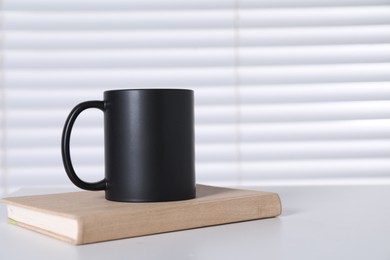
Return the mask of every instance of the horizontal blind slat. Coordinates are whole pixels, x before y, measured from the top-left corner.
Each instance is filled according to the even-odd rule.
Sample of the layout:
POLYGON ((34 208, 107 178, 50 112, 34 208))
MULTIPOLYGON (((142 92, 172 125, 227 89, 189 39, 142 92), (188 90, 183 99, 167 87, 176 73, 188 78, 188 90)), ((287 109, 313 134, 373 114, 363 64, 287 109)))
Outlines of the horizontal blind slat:
POLYGON ((250 47, 240 48, 239 52, 240 58, 240 66, 259 66, 272 65, 277 66, 282 65, 331 64, 342 64, 365 63, 382 63, 390 61, 390 44, 382 44, 356 45, 336 45, 314 46, 307 46, 303 47, 299 46, 287 47, 283 46, 266 48, 250 47))
MULTIPOLYGON (((79 51, 75 50, 45 50, 35 51, 9 50, 4 53, 4 69, 71 69, 80 68, 78 69, 105 68, 110 69, 117 68, 121 69, 128 68, 152 68, 187 67, 218 67, 225 66, 230 67, 235 66, 235 58, 236 52, 234 48, 198 48, 196 49, 186 48, 180 49, 164 49, 108 50, 104 49, 79 51)), ((242 48, 239 50, 240 58, 240 66, 291 65, 320 64, 335 64, 339 63, 343 64, 354 63, 379 63, 390 62, 390 44, 374 44, 372 45, 357 45, 323 46, 299 47, 272 47, 264 49, 252 47, 242 48)))
MULTIPOLYGON (((62 125, 67 116, 70 111, 76 104, 72 104, 67 110, 65 108, 61 110, 52 110, 36 109, 30 110, 26 109, 18 110, 15 109, 8 112, 8 127, 12 128, 15 127, 24 127, 28 126, 32 128, 50 127, 62 125)), ((236 108, 233 106, 226 105, 222 106, 210 106, 202 108, 198 107, 195 108, 195 121, 197 124, 212 123, 217 124, 228 123, 232 123, 236 122, 236 108)), ((91 114, 82 121, 78 120, 81 126, 98 126, 100 121, 99 119, 103 117, 98 112, 91 114)), ((93 113, 89 111, 82 114, 93 113)))
POLYGON ((293 28, 279 28, 257 29, 240 29, 240 46, 292 46, 299 45, 306 46, 317 45, 352 44, 365 44, 386 43, 390 43, 390 27, 387 25, 379 25, 377 26, 345 26, 306 28, 297 27, 293 28))
POLYGON ((370 120, 353 120, 339 121, 307 122, 297 122, 281 123, 271 124, 273 123, 261 124, 256 123, 250 124, 241 124, 240 126, 241 142, 261 142, 265 143, 270 142, 294 141, 309 142, 317 140, 356 140, 379 139, 389 139, 390 135, 390 120, 388 119, 370 120))
POLYGON ((215 50, 211 48, 190 48, 186 49, 146 49, 124 50, 99 50, 71 51, 65 50, 45 51, 24 51, 10 50, 5 52, 4 67, 7 69, 26 69, 30 68, 37 69, 61 69, 66 68, 73 69, 77 68, 81 69, 92 68, 125 68, 153 68, 176 67, 199 67, 234 66, 234 56, 235 52, 233 48, 223 48, 215 50))
POLYGON ((272 122, 280 122, 319 121, 336 120, 381 119, 388 119, 390 114, 390 101, 366 101, 344 102, 315 103, 297 104, 265 105, 242 105, 240 108, 241 122, 251 123, 272 122))
MULTIPOLYGON (((239 128, 240 134, 240 142, 245 143, 258 142, 263 143, 286 142, 294 142, 298 141, 303 142, 322 141, 327 140, 331 141, 338 140, 367 140, 390 139, 390 119, 380 119, 378 120, 359 120, 337 121, 311 122, 270 123, 254 124, 241 124, 239 128)), ((8 147, 15 148, 53 147, 57 146, 61 138, 62 124, 57 127, 43 128, 26 128, 22 126, 11 128, 7 135, 8 138, 7 143, 8 147)), ((196 125, 195 130, 195 139, 197 144, 232 143, 236 142, 238 128, 233 124, 211 124, 209 125, 196 125)), ((95 127, 86 126, 82 127, 75 126, 72 136, 72 147, 95 146, 102 144, 103 136, 103 127, 98 125, 98 118, 96 118, 95 127)))
POLYGON ((297 7, 293 8, 254 8, 242 9, 238 10, 240 18, 239 22, 240 28, 252 28, 275 27, 311 27, 334 26, 363 25, 388 24, 390 21, 390 10, 389 6, 341 6, 337 7, 334 6, 330 7, 311 7, 301 8, 297 7))
POLYGON ((92 69, 78 70, 74 69, 52 70, 6 70, 5 82, 8 86, 13 88, 28 87, 56 87, 67 88, 104 87, 111 86, 111 88, 136 87, 179 87, 186 86, 190 82, 194 85, 202 86, 213 85, 234 85, 236 81, 235 73, 240 73, 240 82, 242 85, 283 84, 354 82, 390 81, 390 63, 383 63, 369 64, 349 64, 282 66, 269 66, 241 67, 237 69, 233 67, 187 68, 129 69, 92 69))
MULTIPOLYGON (((58 32, 54 30, 41 32, 21 31, 4 30, 3 34, 7 39, 3 45, 3 49, 61 49, 126 48, 170 48, 227 47, 232 47, 236 46, 237 36, 233 27, 230 29, 212 29, 172 30, 138 30, 116 31, 105 30, 95 31, 69 31, 58 32)), ((309 28, 298 27, 294 28, 240 29, 239 39, 240 47, 264 46, 329 45, 352 44, 378 44, 390 42, 390 25, 373 25, 371 26, 344 26, 309 28)))
POLYGON ((337 64, 315 65, 285 66, 276 66, 242 67, 238 68, 240 75, 240 82, 242 85, 265 84, 286 84, 321 83, 344 82, 355 82, 378 81, 386 81, 390 80, 390 75, 388 72, 390 69, 390 63, 378 63, 376 64, 337 64))
MULTIPOLYGON (((357 101, 353 102, 338 102, 291 104, 271 105, 240 105, 240 123, 293 122, 315 121, 350 120, 375 119, 388 119, 390 111, 390 101, 357 101)), ((59 110, 38 110, 12 110, 8 112, 8 123, 9 127, 24 127, 28 125, 31 127, 45 127, 62 125, 69 112, 67 109, 59 110)), ((220 105, 216 106, 204 105, 195 108, 195 122, 200 125, 203 124, 231 124, 237 121, 236 115, 237 111, 233 105, 220 105)), ((97 112, 83 119, 83 126, 97 126, 102 116, 97 112)))
POLYGON ((231 28, 234 20, 234 12, 231 10, 201 10, 197 11, 191 10, 185 10, 181 11, 171 11, 127 12, 115 11, 110 13, 108 12, 46 12, 33 13, 29 12, 6 12, 4 16, 4 30, 27 30, 32 32, 48 30, 67 31, 98 30, 145 30, 158 28, 163 29, 174 29, 227 28, 231 28))
MULTIPOLYGON (((74 31, 85 30, 113 30, 150 29, 158 28, 171 29, 185 28, 189 29, 210 28, 231 28, 235 18, 235 11, 227 9, 208 10, 152 11, 118 11, 90 12, 70 11, 52 12, 48 11, 38 12, 8 11, 4 13, 3 26, 4 30, 70 30, 74 31)), ((308 27, 362 25, 373 25, 388 24, 390 20, 390 8, 386 6, 363 7, 343 7, 311 8, 243 9, 238 11, 240 17, 239 24, 240 28, 285 27, 308 27)))
MULTIPOLYGON (((85 100, 96 99, 101 100, 103 97, 103 91, 113 88, 108 86, 97 89, 95 88, 86 88, 77 91, 77 96, 75 98, 74 89, 70 88, 20 88, 7 90, 7 98, 9 101, 8 108, 19 110, 24 109, 42 109, 46 108, 55 109, 61 109, 73 106, 78 102, 85 100)), ((227 86, 186 86, 184 85, 177 88, 194 89, 195 102, 195 106, 207 105, 231 104, 235 103, 235 93, 234 86, 225 85, 227 86)))
POLYGON ((79 70, 75 69, 67 70, 52 70, 48 71, 42 70, 7 70, 5 79, 6 83, 10 88, 27 87, 34 88, 32 87, 71 88, 98 88, 107 87, 111 88, 167 87, 182 87, 191 84, 200 86, 205 85, 234 85, 235 80, 234 67, 216 68, 203 68, 202 67, 185 69, 181 68, 176 68, 164 69, 160 68, 156 69, 136 69, 132 70, 128 69, 96 70, 79 70))
POLYGON ((47 31, 41 32, 19 31, 4 31, 3 33, 7 40, 3 45, 4 49, 70 49, 123 48, 174 48, 187 47, 191 48, 204 47, 230 47, 234 46, 234 32, 230 29, 205 29, 203 30, 150 30, 112 31, 108 30, 104 31, 73 31, 67 32, 47 31))
MULTIPOLYGON (((347 83, 317 84, 266 85, 254 86, 245 85, 241 86, 239 93, 240 102, 247 105, 254 104, 310 103, 317 102, 361 101, 389 100, 390 96, 390 82, 351 82, 347 83)), ((77 99, 72 88, 65 89, 63 88, 18 88, 7 90, 8 107, 15 110, 28 109, 28 110, 45 108, 56 109, 61 109, 65 107, 70 107, 83 100, 96 99, 102 99, 102 94, 105 88, 97 89, 85 89, 77 91, 77 99)), ((235 90, 234 86, 181 86, 195 91, 195 102, 196 106, 209 105, 224 105, 235 104, 235 90)))
MULTIPOLYGON (((244 124, 240 126, 241 142, 266 142, 297 141, 308 142, 318 140, 347 140, 390 139, 390 121, 387 119, 379 120, 335 121, 321 122, 289 123, 267 124, 244 124), (285 129, 289 129, 286 133, 285 129)), ((13 128, 8 134, 8 143, 9 147, 42 147, 58 145, 61 135, 61 128, 39 129, 26 129, 22 127, 20 128, 13 128)), ((196 137, 197 144, 206 143, 216 143, 235 142, 237 127, 232 123, 231 125, 199 125, 195 127, 196 137)), ((95 146, 101 142, 102 134, 102 127, 96 127, 92 128, 88 127, 76 128, 72 138, 72 146, 95 146)))
MULTIPOLYGON (((249 162, 261 163, 263 161, 270 161, 277 164, 281 161, 293 161, 327 159, 339 159, 337 160, 349 159, 390 158, 390 140, 364 140, 362 141, 353 141, 315 142, 305 143, 295 142, 259 144, 260 143, 246 143, 240 145, 239 150, 242 165, 249 162)), ((36 167, 40 165, 54 166, 61 164, 60 149, 54 148, 35 148, 9 149, 7 153, 9 167, 36 167)), ((215 144, 211 145, 205 144, 198 144, 196 147, 196 158, 198 163, 209 162, 231 162, 237 160, 236 146, 233 142, 232 144, 215 144)), ((103 166, 104 159, 102 146, 94 146, 90 147, 71 147, 72 160, 74 165, 99 165, 103 166)))
MULTIPOLYGON (((3 10, 10 10, 50 11, 54 10, 57 11, 98 10, 102 11, 123 10, 168 10, 173 9, 177 10, 186 9, 209 9, 234 8, 234 2, 221 0, 209 1, 202 0, 194 1, 179 1, 167 0, 163 1, 157 0, 132 1, 120 0, 112 0, 108 2, 103 0, 88 0, 80 1, 74 0, 60 1, 42 0, 32 2, 28 0, 3 0, 3 10)), ((365 6, 386 5, 389 3, 385 0, 356 0, 352 1, 348 0, 318 0, 314 1, 306 0, 297 0, 293 1, 285 0, 265 0, 261 1, 255 0, 240 0, 240 8, 260 8, 313 7, 344 6, 365 6)))
POLYGON ((363 6, 382 5, 386 5, 389 3, 385 0, 352 0, 354 1, 348 0, 296 0, 292 1, 288 0, 264 0, 260 1, 256 0, 240 0, 240 8, 244 9, 247 8, 283 8, 287 7, 291 8, 304 7, 317 7, 340 6, 363 6))
POLYGON ((301 103, 326 102, 349 101, 390 100, 390 82, 349 82, 347 83, 315 84, 277 85, 248 86, 244 85, 240 86, 240 102, 244 104, 250 104, 301 103))
MULTIPOLYGON (((2 5, 4 10, 49 11, 55 10, 56 11, 82 11, 80 10, 89 11, 95 10, 104 11, 113 11, 134 10, 138 11, 143 10, 164 10, 201 9, 205 9, 234 8, 233 2, 222 0, 209 1, 201 0, 182 1, 166 0, 162 1, 158 0, 130 1, 124 0, 113 0, 109 1, 99 0, 85 0, 81 1, 73 0, 61 0, 57 1, 45 0, 35 1, 32 3, 28 0, 3 0, 2 5)), ((379 0, 375 0, 379 5, 379 0)))
POLYGON ((240 166, 243 173, 243 179, 246 181, 255 181, 271 179, 282 179, 286 180, 293 179, 307 179, 324 178, 325 175, 328 178, 351 178, 366 177, 368 176, 372 178, 379 177, 388 177, 388 173, 390 170, 390 161, 386 158, 380 158, 376 159, 341 159, 319 160, 295 161, 280 161, 276 164, 273 162, 262 162, 244 163, 240 166))
MULTIPOLYGON (((254 162, 247 162, 243 165, 245 169, 244 179, 255 181, 263 178, 264 180, 273 178, 276 179, 299 179, 306 178, 310 179, 322 177, 325 172, 325 176, 342 178, 345 177, 354 178, 354 173, 357 173, 357 177, 363 177, 370 176, 370 170, 371 168, 373 177, 386 176, 390 168, 390 163, 387 159, 379 158, 372 158, 368 159, 358 159, 360 160, 348 159, 338 160, 333 159, 325 160, 313 160, 291 161, 287 160, 276 163, 272 161, 254 162)), ((51 166, 41 167, 12 167, 10 176, 25 178, 27 179, 30 176, 38 181, 43 179, 36 176, 45 176, 55 179, 59 178, 69 181, 62 166, 55 167, 51 166)), ((234 162, 219 162, 211 163, 205 162, 196 164, 197 172, 200 176, 205 176, 224 179, 226 177, 225 173, 229 174, 234 173, 237 169, 234 162)), ((80 174, 99 174, 103 175, 102 166, 89 166, 78 166, 80 174)))
POLYGON ((287 143, 283 142, 267 143, 257 143, 253 142, 249 143, 244 143, 240 145, 240 156, 241 162, 245 163, 247 161, 267 161, 294 160, 327 159, 337 159, 362 158, 390 158, 390 140, 362 140, 340 141, 330 141, 320 142, 316 141, 308 142, 291 142, 287 143))

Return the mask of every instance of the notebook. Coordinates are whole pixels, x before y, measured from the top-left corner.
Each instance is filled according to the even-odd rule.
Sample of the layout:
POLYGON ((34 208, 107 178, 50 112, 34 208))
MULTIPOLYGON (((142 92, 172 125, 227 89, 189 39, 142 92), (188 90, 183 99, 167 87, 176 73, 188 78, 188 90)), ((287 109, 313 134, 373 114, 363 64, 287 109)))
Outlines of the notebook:
POLYGON ((281 202, 277 193, 237 189, 210 186, 198 184, 196 188, 196 198, 188 200, 168 202, 154 202, 140 203, 116 202, 105 200, 103 191, 86 191, 55 194, 14 197, 5 198, 0 200, 7 205, 9 223, 39 232, 52 237, 77 245, 160 233, 197 228, 243 221, 274 217, 281 214, 281 202))

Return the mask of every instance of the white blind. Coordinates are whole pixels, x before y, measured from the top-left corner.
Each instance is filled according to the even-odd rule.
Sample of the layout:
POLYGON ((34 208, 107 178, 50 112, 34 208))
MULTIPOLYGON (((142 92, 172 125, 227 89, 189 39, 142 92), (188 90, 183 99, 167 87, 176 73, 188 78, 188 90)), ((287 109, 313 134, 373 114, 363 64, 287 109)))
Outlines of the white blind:
MULTIPOLYGON (((264 185, 268 184, 381 182, 390 180, 390 7, 387 0, 283 0, 189 1, 155 0, 139 1, 117 0, 108 1, 44 0, 2 0, 1 5, 0 67, 1 123, 1 188, 37 185, 70 185, 62 166, 60 144, 62 128, 67 115, 76 104, 84 100, 102 99, 102 92, 107 89, 126 88, 189 88, 195 90, 196 108, 196 173, 198 182, 219 185, 264 185)), ((103 152, 103 118, 100 111, 87 110, 76 123, 71 141, 72 155, 76 170, 82 178, 91 181, 101 179, 104 173, 103 152)))

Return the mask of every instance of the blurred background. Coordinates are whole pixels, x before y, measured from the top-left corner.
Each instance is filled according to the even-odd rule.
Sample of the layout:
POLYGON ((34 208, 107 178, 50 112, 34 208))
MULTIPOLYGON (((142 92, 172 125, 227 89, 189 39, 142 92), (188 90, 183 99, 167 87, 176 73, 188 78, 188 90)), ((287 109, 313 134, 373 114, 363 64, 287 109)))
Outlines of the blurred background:
MULTIPOLYGON (((62 128, 68 113, 77 103, 88 100, 101 100, 103 91, 109 89, 134 88, 189 88, 195 90, 196 106, 196 162, 197 182, 215 185, 238 186, 272 185, 373 184, 390 183, 390 0, 195 0, 182 1, 166 0, 146 0, 142 1, 116 0, 107 1, 99 0, 1 0, 0 5, 0 191, 4 194, 20 187, 55 187, 72 186, 63 169, 60 148, 62 128)), ((99 110, 88 110, 82 114, 76 123, 71 140, 72 156, 76 171, 84 180, 99 181, 104 174, 103 131, 103 116, 99 110)))

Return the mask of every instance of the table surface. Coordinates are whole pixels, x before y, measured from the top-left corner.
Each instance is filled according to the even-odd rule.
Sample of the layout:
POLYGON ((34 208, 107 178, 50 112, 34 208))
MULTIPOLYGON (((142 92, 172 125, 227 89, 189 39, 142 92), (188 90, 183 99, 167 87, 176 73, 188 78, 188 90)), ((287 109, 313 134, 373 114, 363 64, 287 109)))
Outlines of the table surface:
MULTIPOLYGON (((188 230, 113 241, 79 246, 74 246, 7 223, 5 205, 0 204, 0 259, 108 259, 250 259, 317 259, 333 259, 374 260, 390 259, 390 186, 326 186, 258 187, 249 189, 277 192, 282 199, 283 211, 281 217, 188 230)), ((45 189, 23 192, 18 194, 46 194, 55 192, 45 189)))

